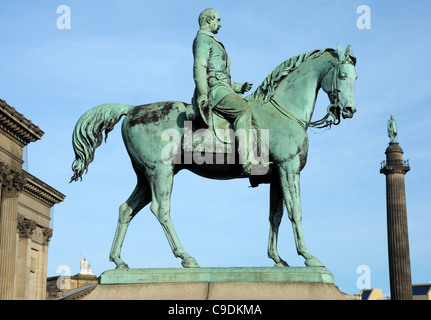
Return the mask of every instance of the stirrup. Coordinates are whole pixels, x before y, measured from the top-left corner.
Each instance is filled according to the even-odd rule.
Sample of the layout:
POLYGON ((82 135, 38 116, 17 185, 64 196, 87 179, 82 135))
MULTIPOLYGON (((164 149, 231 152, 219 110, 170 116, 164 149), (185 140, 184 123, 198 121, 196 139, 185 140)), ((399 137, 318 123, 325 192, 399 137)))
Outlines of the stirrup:
POLYGON ((252 170, 263 171, 262 174, 263 175, 267 173, 270 167, 273 163, 271 162, 265 162, 259 163, 261 162, 255 163, 249 162, 243 165, 243 171, 244 175, 251 175, 252 170))

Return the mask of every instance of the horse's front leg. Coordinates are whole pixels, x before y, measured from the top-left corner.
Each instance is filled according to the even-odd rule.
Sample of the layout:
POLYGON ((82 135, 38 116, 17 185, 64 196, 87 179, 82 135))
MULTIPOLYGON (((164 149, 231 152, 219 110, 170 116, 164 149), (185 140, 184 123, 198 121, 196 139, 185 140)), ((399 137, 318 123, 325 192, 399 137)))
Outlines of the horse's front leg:
POLYGON ((293 229, 297 252, 300 255, 304 257, 306 266, 323 267, 325 266, 315 257, 310 254, 305 244, 302 226, 302 211, 300 199, 300 177, 299 162, 300 164, 299 155, 280 168, 280 183, 289 218, 291 221, 293 229))
POLYGON ((270 228, 268 246, 268 257, 274 260, 276 267, 288 266, 288 264, 279 256, 277 248, 279 225, 280 225, 284 209, 284 203, 283 196, 278 179, 271 182, 270 189, 270 214, 269 216, 270 228))

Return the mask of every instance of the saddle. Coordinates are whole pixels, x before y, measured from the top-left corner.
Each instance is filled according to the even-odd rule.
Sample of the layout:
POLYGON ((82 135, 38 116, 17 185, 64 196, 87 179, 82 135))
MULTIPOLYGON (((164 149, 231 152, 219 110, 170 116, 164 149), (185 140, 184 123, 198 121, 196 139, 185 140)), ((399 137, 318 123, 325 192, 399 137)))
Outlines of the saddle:
MULTIPOLYGON (((209 107, 205 108, 199 108, 196 102, 195 96, 194 96, 191 104, 186 105, 186 117, 188 121, 192 121, 197 124, 196 129, 206 129, 210 130, 216 138, 220 141, 225 144, 231 144, 234 138, 229 133, 234 129, 232 124, 227 120, 223 118, 212 112, 212 111, 209 107)), ((262 184, 267 184, 271 182, 271 178, 270 175, 265 175, 263 176, 257 175, 255 176, 249 176, 250 187, 254 188, 262 184)))
POLYGON ((229 129, 233 130, 233 124, 227 120, 223 118, 212 112, 211 108, 209 106, 205 108, 199 108, 197 104, 195 96, 192 99, 192 103, 186 106, 186 116, 188 121, 194 121, 201 124, 198 129, 205 128, 211 131, 218 140, 226 144, 232 143, 232 140, 230 134, 225 134, 230 131, 229 129))

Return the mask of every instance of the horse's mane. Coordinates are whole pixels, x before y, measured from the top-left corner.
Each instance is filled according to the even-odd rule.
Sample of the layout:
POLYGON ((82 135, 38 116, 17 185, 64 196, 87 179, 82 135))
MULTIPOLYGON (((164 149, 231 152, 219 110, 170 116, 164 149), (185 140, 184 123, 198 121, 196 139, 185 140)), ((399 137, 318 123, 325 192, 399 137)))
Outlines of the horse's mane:
POLYGON ((268 75, 266 79, 262 83, 255 91, 252 95, 254 98, 258 98, 263 99, 266 103, 274 94, 275 90, 279 83, 281 79, 288 75, 293 71, 297 69, 301 64, 310 59, 315 59, 319 57, 324 53, 329 51, 329 52, 337 54, 335 50, 330 48, 324 49, 319 49, 308 52, 305 52, 297 56, 291 58, 282 63, 268 75))

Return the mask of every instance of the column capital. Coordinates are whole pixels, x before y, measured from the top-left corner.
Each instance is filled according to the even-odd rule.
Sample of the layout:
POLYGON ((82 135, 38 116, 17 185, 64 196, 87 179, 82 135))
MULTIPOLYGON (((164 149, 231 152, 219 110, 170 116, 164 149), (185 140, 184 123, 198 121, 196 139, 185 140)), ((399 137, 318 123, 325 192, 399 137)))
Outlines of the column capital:
POLYGON ((43 241, 46 243, 44 244, 48 244, 53 234, 53 229, 49 228, 43 228, 42 231, 43 237, 43 241))
POLYGON ((381 165, 381 168, 380 173, 385 175, 397 173, 404 174, 404 175, 410 170, 410 166, 402 162, 394 164, 388 161, 383 161, 381 165))
POLYGON ((18 214, 17 221, 17 229, 20 238, 30 238, 36 228, 37 224, 36 222, 30 219, 25 218, 22 214, 18 214))
POLYGON ((0 183, 2 183, 5 178, 9 173, 10 175, 10 169, 8 165, 2 162, 0 162, 0 183))
POLYGON ((17 172, 10 170, 6 170, 2 175, 2 194, 4 193, 5 197, 18 197, 19 195, 26 183, 26 180, 22 172, 17 172))

